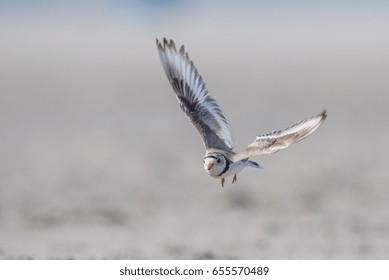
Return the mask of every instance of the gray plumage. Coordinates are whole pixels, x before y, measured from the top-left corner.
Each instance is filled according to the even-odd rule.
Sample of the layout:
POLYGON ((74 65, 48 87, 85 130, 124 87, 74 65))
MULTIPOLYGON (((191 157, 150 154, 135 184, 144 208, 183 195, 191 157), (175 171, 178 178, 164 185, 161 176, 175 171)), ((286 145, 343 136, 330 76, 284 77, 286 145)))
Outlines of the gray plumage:
POLYGON ((163 43, 157 42, 158 49, 161 60, 163 66, 169 81, 173 88, 181 108, 200 133, 206 149, 216 148, 228 151, 232 149, 233 144, 228 123, 222 111, 217 103, 210 95, 201 76, 190 59, 182 46, 178 53, 173 40, 168 41, 165 37, 163 43))

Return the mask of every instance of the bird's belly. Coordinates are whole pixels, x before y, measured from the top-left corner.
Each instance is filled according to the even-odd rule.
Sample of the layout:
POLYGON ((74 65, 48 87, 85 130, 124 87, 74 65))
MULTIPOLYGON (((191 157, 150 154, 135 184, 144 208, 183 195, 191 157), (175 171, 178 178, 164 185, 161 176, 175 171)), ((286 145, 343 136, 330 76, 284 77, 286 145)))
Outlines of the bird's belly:
POLYGON ((231 164, 229 169, 222 175, 217 178, 224 178, 238 173, 242 171, 246 165, 245 162, 241 161, 239 161, 231 164))

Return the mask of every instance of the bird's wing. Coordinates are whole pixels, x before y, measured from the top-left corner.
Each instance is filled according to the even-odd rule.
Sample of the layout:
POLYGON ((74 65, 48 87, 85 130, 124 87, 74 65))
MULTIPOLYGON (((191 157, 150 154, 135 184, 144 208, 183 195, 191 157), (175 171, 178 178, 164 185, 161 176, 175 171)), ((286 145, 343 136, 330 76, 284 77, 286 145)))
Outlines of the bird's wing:
POLYGON ((308 136, 316 130, 322 124, 325 119, 327 115, 325 109, 323 112, 317 115, 303 119, 303 120, 283 130, 274 131, 270 133, 258 136, 255 139, 244 151, 234 156, 234 161, 245 160, 251 157, 262 154, 267 154, 274 153, 282 149, 286 148, 292 144, 302 140, 308 136))
POLYGON ((173 88, 181 108, 198 130, 203 140, 206 149, 214 148, 228 151, 232 151, 233 143, 228 122, 224 116, 222 110, 216 102, 210 95, 201 76, 186 52, 183 46, 177 51, 173 40, 168 41, 165 37, 162 43, 157 40, 157 46, 162 64, 169 81, 173 88))

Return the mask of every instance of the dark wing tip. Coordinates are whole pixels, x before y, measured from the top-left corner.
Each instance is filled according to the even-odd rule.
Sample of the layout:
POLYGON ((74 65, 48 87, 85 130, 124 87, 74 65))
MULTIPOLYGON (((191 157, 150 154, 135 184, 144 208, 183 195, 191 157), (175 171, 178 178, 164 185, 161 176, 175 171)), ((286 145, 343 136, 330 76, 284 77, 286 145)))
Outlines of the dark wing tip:
POLYGON ((161 52, 163 49, 162 43, 157 39, 159 38, 156 38, 156 43, 157 49, 161 52))
POLYGON ((184 45, 182 45, 179 50, 179 53, 184 56, 185 54, 185 49, 184 45))
POLYGON ((324 121, 327 117, 327 111, 325 108, 321 113, 316 116, 319 116, 320 118, 320 123, 323 123, 324 121))
MULTIPOLYGON (((162 50, 168 48, 172 49, 173 50, 177 53, 177 49, 176 48, 175 43, 171 38, 170 40, 165 37, 164 36, 162 43, 157 37, 156 39, 156 43, 158 48, 162 50)), ((186 46, 182 45, 179 50, 178 53, 183 56, 185 57, 185 55, 188 59, 189 60, 188 54, 185 51, 185 47, 186 46)))
POLYGON ((165 36, 162 41, 161 43, 158 39, 159 38, 156 38, 156 42, 157 46, 161 49, 164 49, 169 48, 174 50, 175 52, 176 50, 176 49, 174 41, 172 39, 168 40, 165 36))
POLYGON ((323 120, 327 117, 327 110, 325 109, 324 108, 323 112, 322 112, 318 115, 321 115, 323 120))

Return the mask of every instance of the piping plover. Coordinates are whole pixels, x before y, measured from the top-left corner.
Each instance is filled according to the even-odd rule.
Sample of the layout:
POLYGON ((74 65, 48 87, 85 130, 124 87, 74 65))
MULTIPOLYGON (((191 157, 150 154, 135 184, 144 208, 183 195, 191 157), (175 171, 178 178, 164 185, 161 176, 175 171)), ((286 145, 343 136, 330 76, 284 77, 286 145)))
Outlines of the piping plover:
POLYGON ((237 182, 237 174, 248 166, 258 168, 262 168, 259 164, 248 159, 254 156, 273 153, 285 148, 305 138, 318 129, 325 119, 327 115, 325 110, 317 115, 306 118, 299 122, 283 130, 274 131, 270 133, 257 136, 251 144, 241 153, 235 153, 233 150, 233 143, 230 131, 229 125, 221 109, 214 99, 210 95, 201 76, 186 52, 183 46, 177 51, 173 40, 168 41, 165 37, 162 43, 156 40, 158 50, 163 67, 181 108, 199 132, 204 144, 206 151, 203 162, 205 171, 211 176, 215 178, 220 178, 222 186, 224 186, 225 178, 233 175, 232 183, 237 182))

